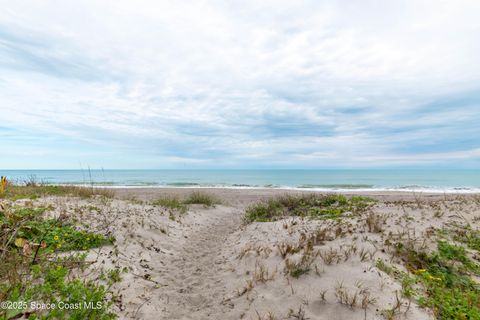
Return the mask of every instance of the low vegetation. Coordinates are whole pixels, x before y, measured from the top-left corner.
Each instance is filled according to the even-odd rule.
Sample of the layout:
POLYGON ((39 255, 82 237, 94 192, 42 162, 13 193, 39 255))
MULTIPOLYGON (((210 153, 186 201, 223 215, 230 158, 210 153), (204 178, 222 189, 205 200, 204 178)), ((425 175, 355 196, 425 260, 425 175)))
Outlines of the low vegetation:
POLYGON ((8 183, 7 178, 3 176, 1 176, 0 179, 0 196, 3 196, 6 190, 8 183))
POLYGON ((24 199, 30 199, 32 200, 47 196, 71 196, 83 198, 89 198, 95 196, 101 196, 107 198, 113 198, 113 192, 111 189, 91 187, 69 186, 50 185, 42 183, 39 183, 32 179, 23 183, 14 184, 7 181, 3 176, 0 185, 0 198, 13 200, 24 199))
POLYGON ((160 206, 166 208, 178 211, 181 213, 185 213, 186 212, 188 208, 186 204, 177 197, 162 197, 152 202, 152 205, 156 206, 160 206))
POLYGON ((156 200, 152 202, 152 205, 160 206, 177 211, 181 213, 185 213, 188 209, 188 205, 195 204, 199 204, 205 207, 214 207, 215 205, 220 203, 219 199, 209 194, 195 191, 191 193, 183 200, 175 196, 165 196, 156 200))
POLYGON ((205 193, 195 191, 191 193, 190 193, 186 199, 184 200, 184 204, 200 204, 205 206, 206 207, 212 207, 220 203, 219 199, 218 199, 212 195, 205 193))
POLYGON ((477 230, 472 230, 471 228, 467 227, 465 228, 460 228, 456 230, 455 231, 454 236, 454 240, 460 242, 464 243, 471 249, 478 251, 480 251, 480 232, 477 230))
MULTIPOLYGON (((112 319, 116 316, 110 311, 111 299, 108 294, 111 283, 101 283, 87 280, 80 276, 89 263, 86 259, 86 254, 80 252, 110 243, 114 240, 103 235, 81 230, 70 221, 65 218, 45 218, 45 212, 50 209, 42 207, 21 207, 12 205, 12 202, 4 201, 0 207, 0 301, 5 303, 0 310, 0 319, 26 318, 31 319, 112 319), (45 306, 57 306, 48 308, 37 307, 33 304, 41 304, 45 306)), ((6 193, 10 191, 8 186, 6 193)))
POLYGON ((246 219, 250 222, 256 221, 263 222, 275 221, 286 217, 295 216, 327 219, 330 218, 337 218, 348 212, 355 213, 365 210, 370 206, 375 203, 375 200, 367 197, 356 196, 349 198, 343 195, 334 194, 328 195, 308 194, 310 195, 286 195, 267 200, 256 204, 248 208, 246 212, 246 219))
POLYGON ((430 253, 418 250, 408 245, 397 243, 395 255, 401 258, 410 274, 398 271, 396 268, 389 266, 381 260, 377 261, 377 268, 393 276, 402 283, 402 295, 408 299, 415 298, 420 305, 432 309, 437 319, 480 319, 480 289, 474 277, 478 275, 480 270, 478 265, 470 259, 464 247, 444 241, 438 241, 437 250, 430 253))

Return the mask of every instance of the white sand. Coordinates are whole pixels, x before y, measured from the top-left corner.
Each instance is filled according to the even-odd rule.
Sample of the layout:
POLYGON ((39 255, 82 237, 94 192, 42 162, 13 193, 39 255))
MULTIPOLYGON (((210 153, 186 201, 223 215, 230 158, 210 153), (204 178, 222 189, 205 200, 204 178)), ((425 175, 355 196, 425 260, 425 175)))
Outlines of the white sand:
MULTIPOLYGON (((277 190, 243 190, 217 189, 201 190, 214 194, 224 203, 208 209, 198 205, 192 205, 186 214, 171 213, 166 209, 149 205, 149 201, 166 194, 185 196, 191 189, 119 189, 115 200, 56 198, 40 199, 55 206, 54 214, 71 214, 86 224, 89 229, 109 232, 116 237, 116 245, 90 251, 88 260, 96 262, 89 268, 89 278, 100 277, 99 269, 108 270, 114 267, 127 268, 128 272, 122 274, 122 280, 113 286, 113 291, 117 296, 113 309, 124 319, 301 319, 302 314, 309 319, 384 319, 382 312, 395 304, 396 294, 401 288, 399 283, 375 267, 376 259, 383 259, 395 264, 384 241, 386 237, 408 237, 429 243, 432 228, 440 228, 451 225, 452 221, 479 224, 475 218, 480 212, 478 203, 473 201, 474 196, 415 195, 396 193, 375 194, 380 201, 371 211, 385 219, 382 232, 369 232, 365 221, 366 214, 343 219, 339 222, 291 218, 276 222, 243 224, 244 208, 257 200, 285 192, 277 190), (280 255, 279 246, 286 244, 298 245, 303 237, 307 238, 319 229, 326 230, 325 240, 314 244, 312 249, 315 255, 306 274, 294 279, 285 272, 286 261, 280 255), (335 291, 343 291, 351 298, 356 292, 358 299, 352 307, 340 303, 335 291), (366 296, 372 302, 362 309, 361 300, 366 296), (328 264, 321 255, 333 257, 328 264)), ((402 298, 402 305, 396 319, 433 319, 430 312, 402 298)), ((290 262, 300 261, 303 250, 289 257, 290 262)))

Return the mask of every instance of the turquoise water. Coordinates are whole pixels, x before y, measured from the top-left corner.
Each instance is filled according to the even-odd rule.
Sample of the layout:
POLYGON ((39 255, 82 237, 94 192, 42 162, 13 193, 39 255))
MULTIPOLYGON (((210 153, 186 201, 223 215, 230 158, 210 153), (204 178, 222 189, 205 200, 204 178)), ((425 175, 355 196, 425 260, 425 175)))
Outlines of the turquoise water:
POLYGON ((0 170, 0 175, 6 176, 10 179, 21 182, 34 175, 37 180, 52 184, 96 185, 136 187, 140 186, 163 187, 223 187, 246 188, 295 188, 309 190, 334 190, 338 191, 349 190, 391 190, 449 192, 480 192, 480 170, 368 170, 363 170, 90 170, 0 170))

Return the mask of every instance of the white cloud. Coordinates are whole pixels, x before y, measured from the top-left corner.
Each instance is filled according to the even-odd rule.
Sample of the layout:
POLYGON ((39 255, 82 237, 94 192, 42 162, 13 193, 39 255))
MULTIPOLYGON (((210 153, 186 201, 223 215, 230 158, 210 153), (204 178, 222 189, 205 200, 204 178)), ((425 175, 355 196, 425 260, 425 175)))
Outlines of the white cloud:
MULTIPOLYGON (((415 154, 430 154, 441 163, 478 159, 478 154, 465 151, 477 148, 479 143, 464 138, 460 128, 470 135, 480 134, 474 121, 480 121, 478 94, 480 42, 478 42, 480 3, 476 1, 346 1, 176 1, 85 1, 79 2, 35 1, 9 2, 0 13, 0 111, 10 127, 62 137, 85 143, 84 148, 92 144, 106 148, 112 153, 128 153, 132 159, 129 165, 136 166, 134 157, 151 158, 153 166, 172 165, 179 159, 188 159, 187 163, 201 163, 214 158, 230 165, 267 165, 278 161, 287 166, 365 165, 359 159, 363 157, 408 164, 415 154), (466 152, 467 158, 449 157, 456 152, 466 152), (311 159, 312 155, 337 155, 311 159)), ((47 144, 45 148, 62 149, 47 144)))

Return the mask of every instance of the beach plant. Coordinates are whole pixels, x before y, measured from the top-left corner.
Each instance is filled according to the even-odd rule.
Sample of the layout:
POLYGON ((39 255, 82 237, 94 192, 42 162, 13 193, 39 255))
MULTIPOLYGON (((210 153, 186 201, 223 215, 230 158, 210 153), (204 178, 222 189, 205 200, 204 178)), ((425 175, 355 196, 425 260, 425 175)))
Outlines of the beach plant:
POLYGON ((318 251, 318 254, 323 261, 326 265, 330 265, 334 263, 338 263, 341 261, 342 257, 339 253, 338 250, 331 248, 328 249, 330 250, 322 250, 318 251))
POLYGON ((472 276, 477 276, 480 272, 479 266, 469 258, 468 254, 464 247, 443 240, 437 242, 437 250, 429 253, 417 249, 408 244, 396 244, 396 256, 401 258, 411 275, 399 271, 391 267, 387 268, 377 261, 377 267, 393 276, 402 283, 402 295, 410 299, 414 298, 421 306, 431 308, 438 319, 480 319, 480 288, 472 276), (422 285, 422 290, 414 288, 415 284, 422 285))
POLYGON ((197 191, 193 191, 195 192, 191 192, 183 202, 185 204, 200 204, 204 206, 205 207, 214 207, 215 205, 220 203, 219 199, 218 199, 214 196, 210 194, 197 191))
POLYGON ((113 284, 121 281, 122 279, 121 274, 125 272, 128 272, 128 269, 125 268, 123 269, 117 267, 108 271, 106 275, 104 277, 110 285, 114 285, 113 284))
POLYGON ((285 258, 285 272, 294 278, 299 278, 301 275, 306 274, 311 270, 318 253, 314 252, 312 239, 308 239, 305 236, 299 243, 296 247, 284 247, 285 257, 289 254, 293 254, 299 251, 300 248, 302 248, 300 259, 296 259, 292 261, 288 258, 285 258))
POLYGON ((286 217, 285 213, 285 209, 282 204, 278 201, 272 200, 267 200, 269 201, 262 202, 254 205, 247 209, 246 213, 246 217, 249 222, 257 221, 258 222, 267 222, 286 217))
POLYGON ((391 320, 395 319, 397 315, 401 313, 402 301, 400 297, 399 296, 398 291, 395 291, 395 301, 392 307, 387 309, 383 309, 382 313, 385 317, 387 320, 391 320))
POLYGON ((384 272, 389 275, 393 275, 394 271, 393 267, 387 264, 381 259, 377 259, 376 263, 376 267, 380 270, 384 272))
POLYGON ((260 262, 256 261, 255 265, 255 269, 253 275, 253 279, 254 279, 256 283, 264 283, 268 281, 273 279, 273 274, 269 274, 269 272, 267 268, 262 264, 260 262))
POLYGON ((237 289, 237 294, 239 297, 252 291, 256 284, 263 284, 269 281, 274 279, 274 273, 270 273, 267 267, 258 261, 255 262, 255 269, 251 272, 246 273, 252 275, 251 278, 246 280, 246 285, 241 289, 237 289))
POLYGON ((469 226, 462 228, 457 228, 453 234, 453 238, 454 240, 459 242, 464 243, 471 249, 478 251, 480 251, 480 231, 476 230, 472 230, 469 226))
POLYGON ((355 290, 349 290, 344 286, 343 282, 337 282, 334 290, 334 294, 339 304, 345 305, 351 308, 360 307, 364 309, 365 317, 366 319, 366 313, 368 306, 375 303, 376 299, 371 296, 369 290, 365 288, 363 288, 361 283, 357 284, 355 290))
POLYGON ((42 207, 22 207, 15 206, 4 209, 0 214, 0 301, 10 301, 13 307, 0 309, 0 319, 22 318, 35 319, 112 319, 116 316, 109 310, 112 302, 108 292, 109 288, 98 282, 86 280, 79 277, 87 265, 86 254, 79 251, 111 243, 112 239, 100 234, 80 230, 71 222, 63 218, 51 219, 44 218, 44 213, 50 208, 42 207), (35 309, 31 307, 31 303, 40 303, 48 305, 63 303, 70 308, 35 309))
POLYGON ((159 206, 177 211, 181 213, 186 213, 188 209, 188 205, 195 204, 202 204, 205 208, 212 207, 221 202, 214 196, 210 194, 197 191, 192 192, 183 200, 176 196, 168 196, 166 195, 158 199, 154 200, 151 204, 155 206, 159 206))
POLYGON ((367 227, 369 232, 377 233, 381 233, 383 230, 386 223, 387 218, 385 215, 379 214, 373 213, 375 212, 370 212, 367 216, 365 220, 367 227))
POLYGON ((0 196, 3 196, 7 188, 8 182, 6 177, 5 176, 1 176, 0 179, 0 196))
POLYGON ((466 256, 463 247, 453 245, 443 241, 438 243, 438 251, 427 257, 425 268, 415 270, 420 282, 425 286, 426 292, 426 296, 419 298, 420 305, 426 306, 432 308, 437 316, 442 319, 480 319, 480 290, 477 283, 468 275, 468 270, 478 274, 478 266, 466 256))
POLYGON ((104 188, 98 188, 75 186, 69 186, 51 185, 30 181, 30 182, 21 184, 15 183, 7 182, 8 188, 4 188, 4 193, 0 192, 0 197, 11 200, 26 199, 34 200, 42 197, 51 196, 70 196, 82 198, 89 198, 97 196, 109 199, 114 197, 114 193, 112 189, 104 188))
POLYGON ((284 260, 288 255, 290 255, 294 254, 298 252, 302 249, 302 245, 301 244, 297 245, 293 245, 288 243, 283 242, 278 244, 277 243, 277 247, 280 255, 284 260))
POLYGON ((308 319, 305 314, 305 311, 301 305, 300 305, 298 309, 296 311, 293 309, 289 309, 287 316, 288 319, 307 320, 308 319))
POLYGON ((156 206, 160 206, 166 208, 178 211, 181 213, 185 213, 188 209, 187 205, 183 202, 177 197, 171 196, 173 197, 165 196, 164 196, 152 202, 152 205, 156 206))
POLYGON ((286 258, 285 263, 285 269, 288 274, 289 275, 294 278, 299 278, 302 274, 307 274, 310 270, 311 261, 310 260, 306 260, 300 259, 302 260, 295 262, 294 260, 293 262, 286 258))
POLYGON ((348 212, 355 214, 365 210, 370 206, 374 204, 375 200, 371 198, 358 196, 349 198, 343 195, 335 194, 324 195, 315 194, 301 195, 286 195, 273 198, 257 203, 246 209, 246 220, 249 222, 257 221, 258 222, 264 222, 275 221, 290 216, 309 217, 317 219, 330 219, 339 218, 348 212))
POLYGON ((43 207, 36 208, 12 208, 7 215, 0 216, 0 222, 5 229, 14 226, 16 222, 22 221, 21 225, 17 226, 15 238, 15 242, 9 244, 19 247, 23 247, 27 244, 34 243, 41 243, 50 250, 66 251, 75 250, 85 250, 112 243, 114 239, 97 234, 78 229, 70 222, 60 219, 42 219, 41 215, 48 209, 43 207))
POLYGON ((256 312, 257 320, 275 320, 277 319, 274 313, 270 311, 269 311, 262 316, 260 314, 257 310, 256 312))
MULTIPOLYGON (((107 298, 107 288, 92 281, 83 280, 78 277, 72 276, 72 269, 62 264, 64 259, 57 259, 54 261, 47 261, 24 268, 29 272, 30 276, 28 280, 17 282, 10 286, 5 286, 2 282, 1 292, 3 301, 17 302, 16 308, 12 308, 0 310, 0 317, 7 319, 16 318, 27 313, 29 319, 115 319, 116 317, 109 309, 112 303, 107 298), (55 305, 58 307, 47 310, 36 309, 31 307, 33 303, 47 305, 55 305), (69 308, 61 307, 68 306, 69 308)), ((78 256, 75 261, 82 262, 86 259, 84 256, 78 256)))

